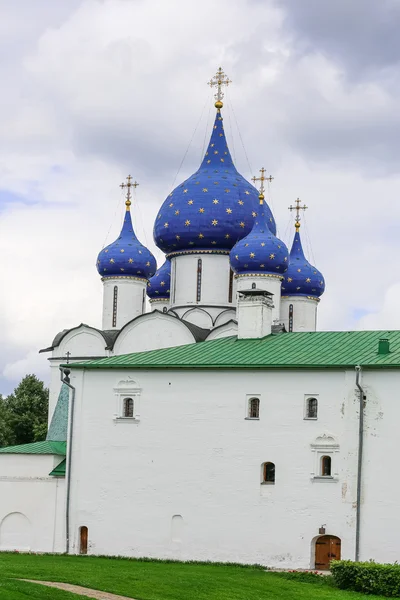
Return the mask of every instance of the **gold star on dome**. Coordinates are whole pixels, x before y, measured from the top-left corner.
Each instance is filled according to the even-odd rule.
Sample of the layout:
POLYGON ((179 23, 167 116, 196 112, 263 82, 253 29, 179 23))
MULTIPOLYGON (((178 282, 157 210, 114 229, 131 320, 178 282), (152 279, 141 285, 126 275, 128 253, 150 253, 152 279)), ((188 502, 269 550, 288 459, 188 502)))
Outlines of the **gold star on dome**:
POLYGON ((227 214, 231 214, 232 213, 232 209, 228 208, 226 210, 227 214))
POLYGON ((188 201, 189 206, 190 205, 193 205, 194 201, 192 199, 188 201))
POLYGON ((187 187, 186 189, 183 190, 183 193, 187 193, 188 191, 187 187))
POLYGON ((179 209, 178 211, 177 209, 175 212, 175 215, 179 215, 180 213, 179 209))
POLYGON ((173 207, 175 205, 171 202, 169 205, 169 207, 173 207))
POLYGON ((287 262, 288 258, 287 256, 285 257, 284 258, 284 262, 287 262))
POLYGON ((274 259, 275 258, 275 254, 273 253, 272 252, 269 256, 270 259, 274 259))
POLYGON ((245 247, 248 247, 250 245, 247 243, 246 242, 245 247))
POLYGON ((219 136, 222 137, 223 135, 223 133, 220 133, 219 136))
POLYGON ((108 249, 105 249, 104 252, 107 253, 108 253, 108 249))
POLYGON ((214 147, 215 144, 213 143, 209 145, 211 146, 209 147, 214 147))
POLYGON ((214 245, 218 242, 215 241, 212 241, 211 244, 214 245))
POLYGON ((214 219, 212 222, 212 225, 215 226, 218 224, 218 220, 214 219))
POLYGON ((185 226, 189 226, 190 224, 190 220, 186 220, 185 222, 185 226))
POLYGON ((287 280, 289 283, 293 281, 294 280, 290 277, 288 277, 287 280))
POLYGON ((124 268, 120 268, 121 271, 124 272, 124 268))
POLYGON ((240 227, 243 228, 245 227, 245 223, 243 222, 244 221, 240 222, 240 227))
POLYGON ((249 256, 251 257, 249 258, 254 258, 255 257, 255 253, 253 252, 251 252, 249 256))
POLYGON ((213 199, 213 204, 218 204, 219 203, 218 199, 213 199))
POLYGON ((180 236, 178 235, 175 236, 178 241, 180 240, 180 236))
POLYGON ((219 185, 219 182, 218 181, 214 181, 214 185, 219 185))
POLYGON ((200 208, 199 211, 199 213, 204 213, 205 211, 205 209, 204 208, 200 208))
POLYGON ((265 264, 260 264, 260 268, 265 268, 265 264))
POLYGON ((230 234, 226 234, 225 237, 227 239, 231 238, 230 237, 230 234))
POLYGON ((173 193, 171 193, 170 192, 169 197, 172 197, 173 195, 173 193))
POLYGON ((124 249, 121 249, 120 252, 123 253, 124 253, 124 249))
POLYGON ((111 263, 115 263, 115 261, 112 257, 109 262, 111 263))
POLYGON ((151 263, 148 261, 146 262, 146 266, 150 266, 151 263))
POLYGON ((201 239, 205 238, 204 237, 204 236, 201 232, 198 237, 201 239))
POLYGON ((310 283, 311 281, 310 277, 309 279, 308 277, 306 280, 307 283, 310 283))
POLYGON ((218 154, 218 150, 215 150, 214 153, 215 155, 218 154))
POLYGON ((129 263, 133 263, 134 262, 132 258, 129 258, 128 261, 129 263))
POLYGON ((254 210, 252 213, 253 218, 254 217, 258 216, 257 215, 257 214, 254 210))
POLYGON ((298 272, 302 272, 301 271, 300 267, 299 269, 297 269, 298 272))
POLYGON ((221 158, 220 161, 223 162, 224 162, 224 158, 221 158))
POLYGON ((164 280, 163 282, 162 280, 160 283, 161 286, 164 286, 165 284, 164 280))
POLYGON ((238 201, 239 205, 244 205, 244 201, 240 200, 238 201))
POLYGON ((210 160, 211 159, 207 160, 207 164, 208 164, 212 161, 210 160))
POLYGON ((247 189, 244 193, 247 195, 251 194, 250 193, 247 189))
POLYGON ((271 223, 273 220, 271 216, 269 220, 270 220, 271 223))
POLYGON ((208 189, 207 188, 203 188, 202 191, 204 192, 208 192, 208 189))
POLYGON ((200 181, 196 181, 195 184, 198 185, 200 184, 200 181))
POLYGON ((224 190, 226 192, 224 193, 229 193, 230 192, 230 188, 229 190, 228 188, 224 190))
POLYGON ((169 223, 167 222, 165 223, 164 224, 164 228, 168 228, 169 227, 169 223))
POLYGON ((239 260, 239 256, 237 255, 235 255, 235 259, 238 260, 239 260))
POLYGON ((142 254, 142 251, 141 250, 137 251, 140 253, 138 254, 142 254))
POLYGON ((265 246, 265 242, 261 242, 263 243, 259 244, 263 247, 265 246))

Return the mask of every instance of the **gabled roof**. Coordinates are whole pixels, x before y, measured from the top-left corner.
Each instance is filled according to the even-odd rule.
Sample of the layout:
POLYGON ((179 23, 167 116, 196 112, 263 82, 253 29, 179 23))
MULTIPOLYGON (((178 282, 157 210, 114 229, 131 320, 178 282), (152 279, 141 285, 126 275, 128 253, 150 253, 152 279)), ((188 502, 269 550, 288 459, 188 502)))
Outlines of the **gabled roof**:
POLYGON ((352 368, 356 365, 373 368, 400 368, 400 331, 351 331, 347 332, 305 332, 273 334, 260 339, 239 339, 232 337, 163 349, 104 358, 92 361, 70 364, 70 368, 98 369, 149 368, 203 369, 212 368, 242 369, 271 368, 287 369, 294 368, 352 368), (389 354, 378 354, 378 341, 384 338, 389 339, 390 349, 389 354))
POLYGON ((66 455, 66 442, 58 441, 49 441, 44 441, 27 444, 19 445, 0 448, 0 453, 9 454, 26 454, 45 455, 50 454, 64 456, 66 455))

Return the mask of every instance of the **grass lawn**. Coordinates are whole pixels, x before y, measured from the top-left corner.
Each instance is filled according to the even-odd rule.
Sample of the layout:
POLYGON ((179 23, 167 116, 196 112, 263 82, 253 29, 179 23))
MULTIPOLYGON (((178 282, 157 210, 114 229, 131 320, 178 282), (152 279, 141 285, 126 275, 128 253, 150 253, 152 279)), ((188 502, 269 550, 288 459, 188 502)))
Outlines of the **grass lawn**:
POLYGON ((81 596, 24 582, 16 581, 12 578, 23 578, 70 583, 135 598, 139 600, 365 600, 372 600, 378 596, 366 596, 357 593, 341 591, 332 587, 328 578, 320 578, 314 583, 305 583, 300 581, 287 579, 281 574, 270 573, 258 568, 218 565, 153 562, 135 560, 98 558, 94 557, 33 555, 0 553, 0 600, 76 600, 81 596))

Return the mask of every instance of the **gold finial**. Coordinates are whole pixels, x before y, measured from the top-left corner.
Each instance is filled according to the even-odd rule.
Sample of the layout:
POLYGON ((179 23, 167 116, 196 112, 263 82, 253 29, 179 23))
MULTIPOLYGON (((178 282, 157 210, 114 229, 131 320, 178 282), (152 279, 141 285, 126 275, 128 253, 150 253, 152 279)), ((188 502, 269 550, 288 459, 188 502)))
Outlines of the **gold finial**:
POLYGON ((298 197, 295 202, 296 206, 291 205, 289 206, 289 210, 291 211, 295 210, 296 212, 296 219, 295 224, 296 232, 298 232, 300 228, 300 210, 303 210, 303 212, 309 208, 304 204, 303 206, 300 206, 301 201, 298 197))
POLYGON ((219 112, 223 105, 222 101, 224 94, 222 90, 222 86, 228 86, 231 81, 223 71, 221 67, 217 70, 215 77, 214 75, 208 83, 211 87, 217 87, 217 91, 214 96, 216 100, 215 105, 219 112))
POLYGON ((122 189, 127 188, 126 199, 125 203, 126 207, 127 212, 128 211, 130 210, 131 202, 131 187, 135 188, 139 185, 135 180, 132 184, 132 176, 128 175, 127 179, 127 183, 123 183, 119 185, 122 189))
POLYGON ((260 181, 259 198, 261 206, 262 205, 264 201, 265 196, 264 195, 265 188, 264 187, 264 182, 267 181, 271 182, 274 178, 270 175, 269 177, 265 177, 265 172, 266 172, 264 168, 261 168, 260 171, 261 174, 260 177, 253 177, 252 180, 256 186, 256 182, 260 181))

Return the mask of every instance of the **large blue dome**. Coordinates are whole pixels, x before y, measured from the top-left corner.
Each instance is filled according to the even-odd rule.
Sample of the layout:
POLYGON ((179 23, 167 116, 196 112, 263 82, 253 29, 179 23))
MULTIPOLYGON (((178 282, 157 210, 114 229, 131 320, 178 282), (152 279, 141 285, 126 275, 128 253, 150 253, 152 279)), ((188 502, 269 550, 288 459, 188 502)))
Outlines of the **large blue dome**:
POLYGON ((299 231, 297 227, 289 259, 289 266, 282 283, 282 296, 303 296, 320 297, 323 293, 325 289, 325 282, 321 272, 309 263, 305 258, 301 242, 299 231))
MULTIPOLYGON (((247 235, 251 230, 259 210, 257 189, 242 177, 235 168, 226 141, 221 114, 218 110, 209 145, 199 170, 190 177, 182 184, 173 190, 161 207, 154 224, 154 237, 156 245, 169 256, 181 253, 210 252, 228 253, 237 241, 247 235)), ((269 208, 266 204, 265 211, 271 232, 276 233, 276 224, 269 208)))
POLYGON ((230 253, 230 263, 234 272, 238 274, 282 274, 287 270, 288 264, 288 250, 285 244, 275 236, 269 228, 267 207, 261 194, 260 199, 259 214, 256 219, 252 230, 249 234, 238 242, 232 249, 230 253))
POLYGON ((149 298, 154 299, 169 299, 170 295, 170 287, 171 269, 171 265, 170 260, 166 259, 164 263, 149 280, 147 290, 147 294, 149 298))
POLYGON ((134 233, 129 206, 128 204, 121 232, 118 239, 100 251, 97 261, 97 269, 99 273, 103 278, 118 277, 133 277, 143 279, 149 279, 155 272, 157 267, 155 258, 149 250, 141 244, 134 233))

